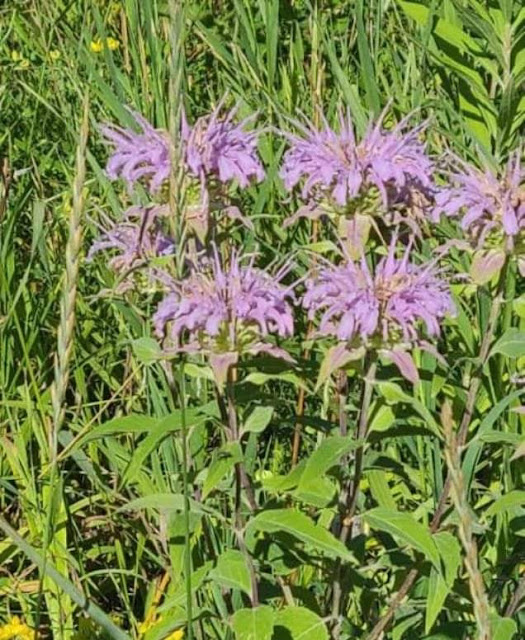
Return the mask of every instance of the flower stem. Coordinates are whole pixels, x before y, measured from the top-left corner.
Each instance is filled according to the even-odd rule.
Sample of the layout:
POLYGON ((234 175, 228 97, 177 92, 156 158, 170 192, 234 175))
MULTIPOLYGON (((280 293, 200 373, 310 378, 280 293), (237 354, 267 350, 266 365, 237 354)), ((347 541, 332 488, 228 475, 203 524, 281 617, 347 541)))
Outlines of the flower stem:
POLYGON ((183 515, 184 519, 185 549, 185 577, 186 595, 188 640, 193 640, 193 618, 192 579, 191 545, 190 536, 190 521, 189 517, 190 511, 188 477, 188 446, 185 399, 186 400, 184 366, 184 361, 181 360, 179 368, 179 378, 180 400, 181 422, 182 449, 183 465, 182 475, 183 485, 184 511, 183 515))
POLYGON ((446 402, 443 406, 442 413, 442 421, 445 437, 445 454, 449 475, 451 479, 451 487, 450 492, 453 503, 459 516, 458 531, 465 555, 464 560, 466 570, 468 575, 473 604, 474 613, 478 629, 478 640, 491 640, 491 630, 489 616, 489 603, 479 564, 477 546, 473 533, 473 523, 467 499, 464 476, 461 467, 461 461, 456 437, 454 432, 452 414, 450 403, 446 402))
MULTIPOLYGON (((350 486, 347 496, 345 517, 343 519, 340 535, 340 540, 344 543, 346 542, 350 531, 351 522, 356 510, 360 484, 363 468, 364 445, 360 445, 356 451, 355 460, 355 467, 354 478, 350 486)), ((368 414, 372 397, 374 380, 377 367, 376 361, 374 356, 369 365, 366 374, 365 374, 359 419, 357 436, 357 440, 361 441, 366 439, 368 430, 368 414)))
MULTIPOLYGON (((364 446, 360 445, 356 451, 354 477, 344 485, 341 496, 340 503, 342 510, 341 528, 339 534, 340 541, 346 543, 351 530, 352 520, 356 510, 363 467, 364 446)), ((368 416, 373 390, 373 385, 377 366, 376 357, 372 356, 368 365, 363 384, 357 434, 357 441, 366 439, 368 428, 368 416)), ((342 579, 343 568, 341 561, 337 560, 335 570, 335 575, 332 596, 332 620, 338 621, 341 614, 343 602, 342 579)), ((339 418, 341 435, 346 435, 346 412, 343 408, 347 397, 342 395, 342 390, 346 388, 346 374, 345 377, 345 385, 339 384, 340 391, 339 406, 339 418)), ((339 637, 339 625, 337 622, 333 632, 334 639, 339 637)))
POLYGON ((178 371, 178 387, 175 381, 171 364, 167 362, 164 363, 164 369, 170 392, 174 401, 178 398, 178 402, 181 415, 182 463, 183 505, 183 513, 185 548, 184 567, 185 579, 187 626, 187 636, 188 640, 193 640, 193 607, 192 584, 191 542, 190 535, 190 511, 188 475, 189 461, 186 414, 186 399, 184 365, 184 361, 181 359, 178 371))
POLYGON ((347 417, 346 404, 348 392, 348 380, 346 371, 342 370, 339 372, 337 385, 338 403, 339 428, 341 436, 347 436, 347 417))
MULTIPOLYGON (((259 590, 257 577, 253 560, 246 546, 244 535, 244 523, 242 513, 242 492, 244 488, 248 503, 251 511, 254 512, 257 508, 254 491, 247 473, 242 462, 237 462, 234 467, 235 471, 235 489, 234 512, 233 526, 235 536, 239 549, 245 558, 250 575, 251 589, 251 594, 250 598, 253 609, 259 605, 259 590)), ((238 426, 234 394, 234 385, 230 375, 226 389, 227 413, 229 436, 231 442, 238 442, 240 446, 240 436, 238 426)))

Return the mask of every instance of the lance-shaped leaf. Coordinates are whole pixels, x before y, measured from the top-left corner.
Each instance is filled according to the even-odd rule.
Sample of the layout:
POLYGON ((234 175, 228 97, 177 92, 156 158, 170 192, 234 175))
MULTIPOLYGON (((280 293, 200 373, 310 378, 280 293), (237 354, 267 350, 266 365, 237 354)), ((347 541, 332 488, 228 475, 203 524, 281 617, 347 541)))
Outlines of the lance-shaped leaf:
POLYGON ((317 551, 333 557, 339 557, 355 563, 353 555, 344 545, 327 530, 314 522, 307 516, 301 512, 290 509, 277 509, 264 511, 251 520, 247 527, 247 536, 256 531, 271 533, 281 532, 289 534, 315 549, 317 551))
POLYGON ((501 354, 513 358, 518 358, 525 355, 525 332, 516 328, 512 328, 507 330, 495 344, 492 348, 490 355, 501 354))
POLYGON ((369 524, 371 528, 387 532, 418 551, 424 554, 427 559, 441 572, 441 564, 439 551, 427 527, 426 527, 413 518, 409 513, 403 513, 393 510, 380 507, 371 510, 363 514, 362 518, 369 524))
POLYGON ((210 572, 209 577, 220 585, 230 589, 238 589, 243 591, 251 597, 252 593, 250 573, 245 558, 241 552, 233 549, 226 550, 218 559, 216 567, 210 572))

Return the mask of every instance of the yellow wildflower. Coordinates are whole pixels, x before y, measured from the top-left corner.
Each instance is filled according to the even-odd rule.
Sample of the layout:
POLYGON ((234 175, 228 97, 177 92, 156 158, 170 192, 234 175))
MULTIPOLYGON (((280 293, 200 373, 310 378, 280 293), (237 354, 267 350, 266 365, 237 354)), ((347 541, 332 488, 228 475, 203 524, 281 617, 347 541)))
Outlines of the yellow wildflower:
POLYGON ((114 50, 118 49, 120 45, 119 41, 113 38, 110 37, 106 39, 106 45, 108 49, 113 51, 114 50))
POLYGON ((20 61, 20 68, 21 68, 25 69, 29 67, 30 64, 29 61, 30 60, 24 59, 20 61))
POLYGON ((105 43, 99 38, 91 42, 90 47, 91 51, 95 53, 100 53, 106 48, 112 51, 118 49, 120 45, 119 41, 111 37, 107 37, 105 43))
POLYGON ((50 59, 54 61, 58 60, 61 56, 61 52, 58 50, 51 50, 49 53, 49 55, 50 59))
POLYGON ((156 619, 156 615, 155 608, 150 608, 143 622, 138 625, 138 630, 139 636, 143 636, 150 628, 154 626, 156 619))
POLYGON ((178 629, 171 634, 165 639, 168 640, 183 640, 184 634, 184 630, 182 629, 178 629))
POLYGON ((12 50, 10 56, 11 54, 11 58, 14 62, 18 62, 22 57, 19 51, 15 50, 12 50))
POLYGON ((103 44, 101 40, 99 39, 95 39, 97 40, 92 41, 90 45, 91 52, 98 53, 102 52, 103 48, 103 44))
POLYGON ((8 623, 0 627, 0 640, 33 640, 35 635, 33 630, 20 620, 18 617, 14 616, 8 623))

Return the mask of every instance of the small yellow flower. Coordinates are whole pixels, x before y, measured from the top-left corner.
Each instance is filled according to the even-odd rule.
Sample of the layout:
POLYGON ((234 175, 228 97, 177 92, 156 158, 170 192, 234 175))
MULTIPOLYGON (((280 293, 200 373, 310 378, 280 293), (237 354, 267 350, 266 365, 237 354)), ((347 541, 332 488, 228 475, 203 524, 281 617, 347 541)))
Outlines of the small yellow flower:
POLYGON ((92 52, 97 53, 101 52, 106 48, 112 51, 118 49, 120 45, 119 41, 111 37, 107 37, 105 43, 99 38, 94 40, 90 43, 90 48, 92 52))
POLYGON ((49 52, 49 56, 51 60, 55 61, 59 59, 61 56, 61 52, 58 50, 53 50, 49 52))
POLYGON ((23 69, 27 69, 28 68, 30 64, 29 60, 25 59, 22 59, 19 66, 23 69))
POLYGON ((108 49, 113 51, 119 48, 120 44, 119 41, 113 38, 110 37, 106 39, 106 45, 108 49))
POLYGON ((156 616, 155 608, 151 608, 148 612, 143 622, 138 625, 138 630, 139 636, 145 635, 148 630, 155 624, 156 616))
POLYGON ((91 52, 98 53, 102 52, 103 48, 103 44, 101 40, 99 39, 95 39, 97 40, 92 41, 90 45, 91 52))
POLYGON ((184 634, 184 629, 180 629, 175 631, 166 638, 166 640, 183 640, 184 634))
POLYGON ((11 54, 11 58, 14 62, 18 62, 22 57, 19 51, 15 50, 12 50, 10 56, 11 54))
POLYGON ((35 635, 33 630, 20 620, 18 617, 14 616, 8 623, 0 627, 0 640, 33 640, 35 635))

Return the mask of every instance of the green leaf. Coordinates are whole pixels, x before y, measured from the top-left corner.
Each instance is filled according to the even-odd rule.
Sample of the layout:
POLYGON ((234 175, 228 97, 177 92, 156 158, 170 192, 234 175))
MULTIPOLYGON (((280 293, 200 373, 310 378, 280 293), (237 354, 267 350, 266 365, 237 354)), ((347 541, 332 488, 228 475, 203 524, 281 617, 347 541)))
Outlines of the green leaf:
POLYGON ((517 446, 524 441, 524 436, 520 434, 516 433, 507 432, 503 432, 495 430, 491 430, 484 433, 479 436, 482 441, 486 443, 498 443, 508 444, 512 446, 517 446))
MULTIPOLYGON (((157 423, 140 443, 134 452, 122 478, 121 487, 134 480, 140 472, 143 463, 146 459, 159 445, 169 434, 179 431, 182 427, 182 420, 181 411, 178 410, 157 421, 157 423)), ((205 416, 199 416, 196 410, 187 410, 185 416, 187 428, 190 428, 205 420, 205 416)))
POLYGON ((306 464, 307 460, 301 460, 287 475, 273 475, 269 477, 263 477, 262 482, 264 488, 269 491, 279 493, 289 491, 298 485, 306 464))
POLYGON ((264 407, 255 407, 255 408, 245 422, 242 428, 242 433, 249 433, 247 432, 259 433, 263 432, 271 421, 274 412, 274 408, 269 406, 264 407))
POLYGON ((160 422, 160 418, 144 415, 134 414, 132 415, 114 418, 102 424, 90 428, 89 432, 78 440, 72 449, 76 449, 86 443, 95 440, 115 435, 130 433, 141 433, 150 431, 160 422))
POLYGON ((214 490, 228 472, 233 468, 236 463, 241 461, 243 456, 240 444, 237 442, 232 443, 228 443, 216 452, 215 459, 211 464, 203 484, 203 489, 202 498, 205 499, 213 489, 214 490))
POLYGON ((512 328, 507 330, 495 344, 492 348, 490 355, 501 354, 511 358, 517 358, 525 355, 525 331, 514 328, 512 328))
POLYGON ((427 600, 427 604, 425 614, 425 635, 430 632, 439 614, 443 609, 446 598, 451 590, 461 564, 461 553, 458 541, 453 535, 447 532, 441 532, 434 535, 434 540, 438 548, 444 564, 445 574, 444 576, 432 566, 430 573, 427 600))
POLYGON ((357 132, 361 135, 365 132, 367 125, 367 118, 366 113, 360 101, 358 91, 356 86, 350 83, 348 76, 339 63, 339 57, 333 39, 326 36, 324 44, 335 80, 338 84, 342 94, 351 111, 352 119, 355 124, 357 132))
POLYGON ((427 559, 441 572, 441 563, 438 549, 428 529, 416 520, 410 514, 380 507, 362 514, 362 517, 372 528, 381 530, 389 533, 403 542, 424 554, 427 559))
MULTIPOLYGON (((149 508, 164 512, 168 512, 177 511, 182 512, 184 508, 184 498, 183 494, 175 493, 156 493, 136 499, 130 501, 118 509, 117 512, 126 511, 137 511, 149 508)), ((223 519, 219 512, 196 501, 190 498, 189 502, 192 515, 196 514, 203 515, 211 515, 223 519)))
POLYGON ((245 378, 244 382, 260 386, 274 380, 290 383, 297 387, 300 387, 308 390, 303 380, 293 372, 275 373, 252 372, 245 378))
POLYGON ((156 493, 129 501, 128 503, 118 509, 118 511, 137 511, 149 508, 167 512, 172 511, 182 511, 184 508, 184 498, 183 494, 177 493, 156 493))
POLYGON ((493 516, 498 515, 506 511, 525 507, 525 491, 521 490, 514 490, 499 497, 485 512, 485 517, 489 518, 493 516))
POLYGON ((513 301, 513 308, 515 312, 520 318, 524 319, 525 317, 525 294, 517 298, 513 301))
POLYGON ((471 623, 467 622, 461 622, 457 622, 447 623, 437 629, 435 633, 429 636, 425 636, 423 640, 462 640, 467 637, 467 632, 471 631, 471 623))
POLYGON ((396 510, 396 504, 389 486, 386 472, 379 469, 373 469, 366 471, 366 476, 370 485, 371 494, 381 507, 396 510))
POLYGON ((373 59, 369 47, 367 31, 364 23, 363 14, 363 0, 358 0, 355 9, 357 33, 357 41, 359 56, 362 81, 365 87, 368 105, 375 115, 379 113, 381 106, 379 91, 375 80, 376 76, 373 59))
POLYGON ((304 490, 311 484, 316 482, 328 471, 340 461, 341 457, 358 447, 361 443, 348 436, 331 436, 322 441, 318 448, 311 454, 307 461, 298 486, 299 490, 304 490))
POLYGON ((480 424, 477 431, 477 437, 472 440, 467 449, 462 465, 462 469, 465 476, 466 487, 469 487, 473 476, 477 461, 481 452, 483 445, 480 440, 485 434, 490 432, 494 424, 508 407, 524 393, 524 389, 518 389, 499 401, 489 412, 483 419, 480 424))
POLYGON ((433 416, 425 405, 415 398, 405 393, 401 387, 395 383, 389 382, 381 382, 376 385, 383 396, 390 404, 404 403, 412 406, 423 419, 435 435, 442 439, 442 436, 440 428, 433 416))
POLYGON ((132 347, 136 357, 142 364, 149 365, 156 361, 162 357, 162 351, 160 346, 155 339, 147 337, 143 337, 132 341, 132 347))
POLYGON ((513 619, 501 617, 497 614, 494 613, 490 615, 490 620, 492 632, 492 640, 513 640, 517 631, 517 624, 513 619))
POLYGON ((354 561, 354 557, 346 547, 328 531, 315 523, 308 517, 302 513, 291 509, 266 510, 259 514, 249 522, 247 530, 260 531, 268 533, 274 533, 279 532, 288 533, 303 542, 311 546, 316 550, 332 557, 340 557, 346 560, 354 561))
POLYGON ((260 607, 249 609, 241 609, 235 612, 232 618, 231 622, 235 635, 236 640, 271 640, 273 633, 275 615, 273 609, 268 606, 260 606, 260 607))
POLYGON ((296 500, 321 508, 325 507, 333 500, 336 489, 335 485, 329 478, 321 477, 315 482, 306 483, 301 487, 300 485, 293 495, 296 500))
POLYGON ((376 431, 381 432, 385 431, 394 425, 395 421, 395 415, 390 406, 382 404, 377 411, 372 410, 373 417, 370 422, 369 429, 370 432, 376 431))
POLYGON ((192 363, 186 362, 184 366, 184 373, 190 377, 198 379, 202 378, 210 381, 211 382, 215 382, 215 380, 212 369, 208 366, 203 365, 199 365, 192 363))
MULTIPOLYGON (((296 606, 290 606, 283 609, 278 612, 275 620, 276 633, 278 627, 284 627, 289 633, 291 640, 328 640, 329 636, 324 622, 316 613, 304 607, 296 606)), ((280 638, 279 632, 276 637, 280 638)))
POLYGON ((221 554, 217 561, 216 567, 210 572, 209 577, 225 588, 242 590, 251 597, 252 593, 250 573, 246 563, 246 560, 241 552, 237 550, 227 550, 221 554))
POLYGON ((297 499, 312 504, 321 508, 327 505, 333 497, 335 489, 334 484, 322 476, 340 461, 342 456, 358 447, 361 443, 349 437, 333 436, 325 439, 307 460, 294 495, 297 499))
MULTIPOLYGON (((438 36, 451 45, 462 51, 469 49, 475 52, 480 52, 480 48, 476 41, 460 27, 442 18, 438 18, 435 23, 433 33, 438 36)), ((429 15, 429 9, 420 3, 399 0, 399 3, 408 16, 415 20, 421 26, 426 26, 429 15)))

